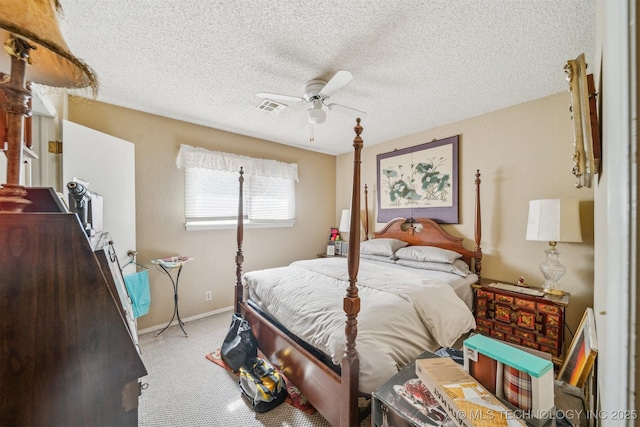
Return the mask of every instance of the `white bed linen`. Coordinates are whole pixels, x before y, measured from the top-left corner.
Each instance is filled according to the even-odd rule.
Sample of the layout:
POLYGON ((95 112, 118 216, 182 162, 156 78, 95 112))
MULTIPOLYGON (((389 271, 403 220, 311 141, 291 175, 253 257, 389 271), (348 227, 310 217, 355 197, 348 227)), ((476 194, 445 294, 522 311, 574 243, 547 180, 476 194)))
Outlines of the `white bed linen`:
POLYGON ((470 285, 478 281, 478 276, 472 273, 465 277, 450 273, 438 271, 420 269, 416 269, 409 267, 396 264, 391 265, 402 270, 409 270, 414 272, 417 274, 422 274, 426 277, 444 282, 451 286, 456 294, 467 306, 471 311, 473 308, 473 290, 470 285))
MULTIPOLYGON (((372 392, 423 351, 450 346, 462 335, 475 327, 475 322, 469 307, 456 294, 452 287, 442 280, 429 278, 425 271, 361 259, 357 282, 362 309, 358 315, 358 331, 356 346, 360 360, 360 391, 366 393, 372 392)), ((295 262, 288 266, 250 272, 244 275, 245 289, 250 297, 294 334, 329 356, 335 364, 340 364, 345 349, 345 316, 342 305, 348 285, 347 258, 322 258, 295 262)), ((459 276, 438 272, 457 282, 459 276)))

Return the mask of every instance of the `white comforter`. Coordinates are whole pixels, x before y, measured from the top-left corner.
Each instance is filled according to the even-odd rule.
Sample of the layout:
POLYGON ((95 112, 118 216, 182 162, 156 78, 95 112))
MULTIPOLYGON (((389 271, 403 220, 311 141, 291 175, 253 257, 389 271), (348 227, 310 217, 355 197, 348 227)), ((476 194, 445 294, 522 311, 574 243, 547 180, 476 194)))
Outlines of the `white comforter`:
MULTIPOLYGON (((474 315, 447 283, 426 278, 422 272, 400 269, 377 262, 361 259, 357 282, 362 309, 358 315, 358 331, 356 346, 360 360, 360 391, 366 393, 372 392, 423 351, 450 346, 462 335, 475 327, 474 315)), ((250 297, 294 334, 331 357, 335 364, 340 364, 345 348, 345 315, 342 305, 348 283, 346 258, 323 258, 294 262, 289 266, 245 273, 244 278, 250 297)))

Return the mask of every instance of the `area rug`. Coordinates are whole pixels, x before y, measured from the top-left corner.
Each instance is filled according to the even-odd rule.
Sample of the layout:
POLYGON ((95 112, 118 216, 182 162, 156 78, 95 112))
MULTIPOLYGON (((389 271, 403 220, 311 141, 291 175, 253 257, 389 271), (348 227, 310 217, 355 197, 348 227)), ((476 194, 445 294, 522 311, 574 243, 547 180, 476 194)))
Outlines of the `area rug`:
MULTIPOLYGON (((287 392, 287 397, 285 402, 298 409, 308 414, 312 415, 317 411, 294 385, 293 385, 283 373, 279 371, 285 381, 287 392)), ((220 352, 220 348, 218 348, 205 356, 210 361, 236 375, 226 363, 221 359, 220 352)), ((263 354, 259 352, 258 356, 264 358, 263 354)))

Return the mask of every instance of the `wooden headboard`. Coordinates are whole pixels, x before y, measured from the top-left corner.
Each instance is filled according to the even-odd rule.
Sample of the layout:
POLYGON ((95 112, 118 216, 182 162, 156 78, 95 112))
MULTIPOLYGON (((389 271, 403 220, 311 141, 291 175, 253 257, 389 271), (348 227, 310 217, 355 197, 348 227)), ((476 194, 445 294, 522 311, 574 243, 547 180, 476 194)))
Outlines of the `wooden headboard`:
POLYGON ((397 218, 388 223, 382 230, 373 233, 375 238, 393 238, 407 242, 411 245, 434 246, 455 251, 462 254, 462 258, 471 266, 471 261, 474 257, 475 252, 467 249, 463 246, 463 238, 455 237, 446 232, 440 225, 431 219, 423 218, 418 218, 415 220, 423 226, 423 230, 419 232, 401 231, 401 225, 405 222, 405 218, 397 218))

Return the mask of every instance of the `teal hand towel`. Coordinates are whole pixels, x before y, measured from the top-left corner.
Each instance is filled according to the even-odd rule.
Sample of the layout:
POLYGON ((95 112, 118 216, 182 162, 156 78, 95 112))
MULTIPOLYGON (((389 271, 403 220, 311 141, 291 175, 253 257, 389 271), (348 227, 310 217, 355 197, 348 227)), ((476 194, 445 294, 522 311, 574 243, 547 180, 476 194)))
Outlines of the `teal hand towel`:
POLYGON ((132 302, 134 317, 137 318, 148 313, 151 300, 150 294, 148 274, 147 270, 137 272, 125 275, 124 278, 126 287, 132 302))

